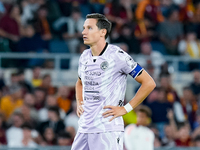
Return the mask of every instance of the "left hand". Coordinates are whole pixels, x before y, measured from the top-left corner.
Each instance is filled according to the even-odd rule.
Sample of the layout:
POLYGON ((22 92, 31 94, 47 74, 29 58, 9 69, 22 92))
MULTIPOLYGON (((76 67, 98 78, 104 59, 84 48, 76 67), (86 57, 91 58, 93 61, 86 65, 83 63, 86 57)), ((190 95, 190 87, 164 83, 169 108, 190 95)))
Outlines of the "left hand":
POLYGON ((124 107, 114 106, 113 106, 107 105, 109 106, 105 106, 104 109, 111 109, 103 113, 103 117, 105 118, 110 116, 114 116, 108 121, 111 121, 117 117, 124 115, 127 113, 124 107))

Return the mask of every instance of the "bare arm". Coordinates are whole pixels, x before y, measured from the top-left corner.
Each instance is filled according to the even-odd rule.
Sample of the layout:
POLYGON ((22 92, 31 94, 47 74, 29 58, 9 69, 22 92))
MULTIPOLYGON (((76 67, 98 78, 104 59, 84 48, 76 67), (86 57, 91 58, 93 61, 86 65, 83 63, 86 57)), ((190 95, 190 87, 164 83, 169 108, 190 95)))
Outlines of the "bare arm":
MULTIPOLYGON (((131 100, 130 102, 129 102, 133 109, 139 105, 151 92, 155 87, 156 85, 154 81, 148 73, 144 70, 143 70, 142 74, 137 77, 136 76, 136 81, 142 84, 141 85, 141 86, 136 94, 131 100)), ((125 108, 124 107, 114 106, 105 106, 104 109, 109 108, 111 109, 109 110, 104 113, 103 114, 104 117, 113 116, 110 121, 111 121, 115 118, 126 114, 127 112, 125 108)))
POLYGON ((84 111, 82 107, 83 102, 82 93, 82 82, 79 78, 76 83, 76 94, 77 108, 77 114, 79 118, 81 114, 82 116, 83 111, 84 111))
POLYGON ((139 89, 131 101, 129 102, 130 104, 133 108, 133 109, 139 105, 153 90, 156 86, 155 82, 154 81, 150 75, 144 70, 143 70, 142 74, 134 79, 138 82, 142 84, 141 85, 139 89))

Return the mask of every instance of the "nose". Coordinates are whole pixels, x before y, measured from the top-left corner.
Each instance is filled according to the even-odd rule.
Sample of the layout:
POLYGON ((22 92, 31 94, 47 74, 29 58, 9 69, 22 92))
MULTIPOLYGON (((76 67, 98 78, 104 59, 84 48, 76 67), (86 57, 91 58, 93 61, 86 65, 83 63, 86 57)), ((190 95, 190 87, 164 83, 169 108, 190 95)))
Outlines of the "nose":
POLYGON ((86 30, 84 29, 83 28, 82 35, 85 35, 86 34, 86 30))

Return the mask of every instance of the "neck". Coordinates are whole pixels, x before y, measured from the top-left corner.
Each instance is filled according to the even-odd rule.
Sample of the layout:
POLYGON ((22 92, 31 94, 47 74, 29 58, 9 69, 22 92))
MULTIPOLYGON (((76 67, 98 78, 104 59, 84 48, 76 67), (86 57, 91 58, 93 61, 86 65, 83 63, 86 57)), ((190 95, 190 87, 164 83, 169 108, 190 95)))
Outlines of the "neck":
POLYGON ((100 41, 94 45, 91 45, 90 47, 92 51, 92 55, 95 56, 99 56, 99 55, 104 48, 106 44, 106 42, 107 41, 104 40, 100 41))

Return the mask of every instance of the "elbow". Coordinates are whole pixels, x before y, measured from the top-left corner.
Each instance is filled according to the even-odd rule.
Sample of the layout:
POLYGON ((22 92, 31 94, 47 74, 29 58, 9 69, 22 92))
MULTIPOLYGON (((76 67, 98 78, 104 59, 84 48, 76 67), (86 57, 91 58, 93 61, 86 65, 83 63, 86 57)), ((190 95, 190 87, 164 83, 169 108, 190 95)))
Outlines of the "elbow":
POLYGON ((152 78, 152 80, 148 82, 148 86, 150 90, 151 89, 152 92, 156 86, 156 84, 154 80, 152 78))

